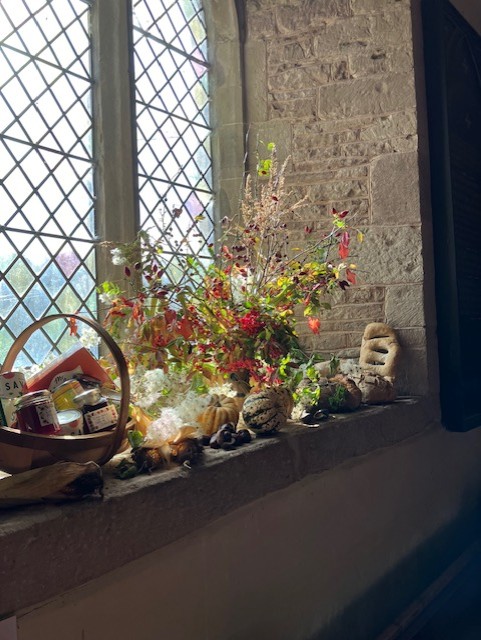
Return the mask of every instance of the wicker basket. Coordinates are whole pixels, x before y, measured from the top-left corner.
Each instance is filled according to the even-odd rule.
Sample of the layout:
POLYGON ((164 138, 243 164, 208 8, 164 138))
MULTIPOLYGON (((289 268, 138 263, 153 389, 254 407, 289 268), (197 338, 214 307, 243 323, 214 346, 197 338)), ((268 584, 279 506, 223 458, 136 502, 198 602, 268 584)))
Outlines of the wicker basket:
POLYGON ((54 463, 60 460, 79 462, 94 461, 102 466, 126 446, 126 430, 128 419, 130 392, 130 382, 125 359, 119 347, 104 328, 94 320, 74 314, 55 314, 36 321, 22 332, 11 347, 1 369, 1 373, 13 370, 16 359, 32 334, 49 322, 63 318, 83 322, 93 328, 106 343, 115 362, 119 374, 121 395, 117 424, 114 430, 77 436, 51 436, 25 432, 10 427, 0 427, 0 470, 13 474, 54 463))

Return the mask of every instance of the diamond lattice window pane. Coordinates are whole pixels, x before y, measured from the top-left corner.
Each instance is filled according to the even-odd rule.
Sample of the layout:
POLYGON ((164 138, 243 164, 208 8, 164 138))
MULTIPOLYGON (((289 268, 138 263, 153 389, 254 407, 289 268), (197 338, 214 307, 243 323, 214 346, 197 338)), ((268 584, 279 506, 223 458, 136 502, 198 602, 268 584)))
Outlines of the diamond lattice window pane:
POLYGON ((208 71, 205 22, 201 0, 133 0, 133 35, 136 112, 139 204, 141 228, 148 231, 152 238, 161 242, 167 264, 166 274, 175 283, 183 278, 182 256, 193 255, 208 260, 209 248, 213 241, 212 195, 208 82, 208 71))
MULTIPOLYGON (((95 239, 91 97, 93 81, 91 73, 90 5, 82 0, 3 0, 0 4, 0 225, 0 265, 2 286, 0 290, 0 317, 3 325, 0 334, 0 354, 4 354, 21 330, 43 315, 61 312, 72 313, 81 309, 92 315, 96 314, 94 243, 95 239)), ((24 365, 40 360, 71 340, 64 320, 55 331, 48 325, 32 337, 22 355, 24 365)))

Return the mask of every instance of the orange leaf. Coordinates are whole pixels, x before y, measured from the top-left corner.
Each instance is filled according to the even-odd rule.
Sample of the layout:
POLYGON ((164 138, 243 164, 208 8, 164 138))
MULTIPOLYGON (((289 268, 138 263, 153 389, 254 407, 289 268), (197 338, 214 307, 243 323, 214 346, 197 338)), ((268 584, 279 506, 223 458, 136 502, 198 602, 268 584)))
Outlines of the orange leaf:
POLYGON ((76 319, 74 318, 69 318, 68 320, 69 332, 71 336, 78 336, 78 324, 76 319))
POLYGON ((320 320, 319 318, 309 317, 308 320, 308 325, 310 330, 315 334, 319 334, 320 330, 320 320))

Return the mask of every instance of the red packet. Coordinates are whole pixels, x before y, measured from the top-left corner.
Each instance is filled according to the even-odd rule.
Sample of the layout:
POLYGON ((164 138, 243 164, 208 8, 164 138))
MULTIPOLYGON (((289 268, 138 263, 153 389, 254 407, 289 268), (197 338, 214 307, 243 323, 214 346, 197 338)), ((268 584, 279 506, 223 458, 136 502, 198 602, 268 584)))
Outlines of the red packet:
POLYGON ((100 365, 90 352, 79 344, 76 344, 64 353, 55 358, 52 362, 39 372, 27 380, 26 385, 29 391, 34 391, 44 389, 48 389, 52 390, 64 382, 73 378, 75 374, 82 374, 90 376, 99 380, 101 384, 109 386, 113 385, 112 381, 106 372, 100 365))

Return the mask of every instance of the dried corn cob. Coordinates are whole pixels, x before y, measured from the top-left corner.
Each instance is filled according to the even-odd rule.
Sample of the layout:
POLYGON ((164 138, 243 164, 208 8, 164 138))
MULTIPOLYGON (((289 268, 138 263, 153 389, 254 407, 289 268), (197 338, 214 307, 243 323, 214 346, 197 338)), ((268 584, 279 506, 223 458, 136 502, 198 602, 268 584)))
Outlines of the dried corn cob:
POLYGON ((53 465, 20 473, 0 480, 0 508, 43 502, 55 502, 65 500, 80 499, 89 495, 97 493, 102 497, 103 481, 102 472, 99 466, 93 462, 82 463, 68 462, 60 462, 53 465))

